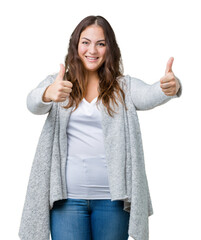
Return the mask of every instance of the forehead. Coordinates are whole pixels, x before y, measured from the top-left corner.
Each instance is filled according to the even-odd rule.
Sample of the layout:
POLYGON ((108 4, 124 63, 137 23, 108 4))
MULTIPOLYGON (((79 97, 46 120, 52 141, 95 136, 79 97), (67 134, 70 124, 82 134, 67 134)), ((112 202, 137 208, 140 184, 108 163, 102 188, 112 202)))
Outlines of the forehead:
POLYGON ((98 40, 106 38, 104 37, 104 33, 102 27, 101 27, 97 25, 90 25, 92 26, 88 26, 85 30, 83 30, 80 36, 80 38, 84 38, 85 37, 91 40, 98 40))

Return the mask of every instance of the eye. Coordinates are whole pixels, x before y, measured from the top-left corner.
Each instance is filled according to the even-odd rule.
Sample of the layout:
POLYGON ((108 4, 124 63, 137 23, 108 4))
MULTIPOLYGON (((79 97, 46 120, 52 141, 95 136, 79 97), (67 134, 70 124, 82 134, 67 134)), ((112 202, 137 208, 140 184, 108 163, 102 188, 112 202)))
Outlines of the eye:
POLYGON ((100 46, 105 46, 105 44, 103 43, 99 43, 100 46))
POLYGON ((87 41, 83 41, 82 44, 88 44, 88 42, 87 41))

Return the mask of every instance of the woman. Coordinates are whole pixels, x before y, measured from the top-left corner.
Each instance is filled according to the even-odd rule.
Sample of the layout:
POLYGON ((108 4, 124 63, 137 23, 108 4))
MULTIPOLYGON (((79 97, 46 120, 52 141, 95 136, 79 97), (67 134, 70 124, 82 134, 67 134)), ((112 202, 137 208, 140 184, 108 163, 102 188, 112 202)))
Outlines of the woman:
POLYGON ((59 73, 49 76, 30 92, 27 98, 27 107, 33 114, 44 114, 49 113, 40 137, 30 177, 25 204, 22 217, 19 235, 21 239, 49 240, 48 229, 50 229, 52 240, 73 240, 77 239, 84 240, 127 240, 129 235, 136 240, 147 240, 149 235, 148 226, 148 218, 153 212, 145 171, 141 135, 136 110, 144 110, 151 109, 181 95, 181 87, 180 82, 175 76, 172 70, 173 57, 168 61, 165 74, 160 80, 153 85, 149 85, 138 79, 123 75, 121 60, 121 54, 115 38, 115 34, 107 20, 100 16, 88 16, 78 24, 71 36, 67 55, 65 61, 65 67, 61 63, 59 73))

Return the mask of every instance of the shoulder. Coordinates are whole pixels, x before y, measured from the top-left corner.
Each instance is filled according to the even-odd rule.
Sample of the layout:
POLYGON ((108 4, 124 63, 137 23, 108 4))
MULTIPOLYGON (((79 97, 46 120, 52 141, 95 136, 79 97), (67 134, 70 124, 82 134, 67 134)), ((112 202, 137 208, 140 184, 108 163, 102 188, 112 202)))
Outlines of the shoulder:
POLYGON ((132 80, 134 82, 139 80, 139 79, 135 77, 131 77, 131 76, 127 74, 128 75, 124 75, 117 78, 117 80, 123 83, 123 82, 128 83, 130 83, 132 80))
POLYGON ((131 77, 131 76, 127 74, 128 75, 124 75, 117 78, 117 80, 121 83, 122 87, 127 87, 125 88, 130 89, 131 87, 132 84, 133 86, 133 83, 137 83, 139 80, 139 79, 135 77, 131 77))
POLYGON ((129 89, 135 88, 137 89, 141 87, 143 87, 148 85, 150 85, 146 83, 142 80, 138 78, 130 76, 131 75, 125 75, 119 78, 119 79, 122 84, 124 84, 125 83, 129 89))
POLYGON ((129 79, 129 75, 125 75, 117 77, 117 80, 119 83, 124 85, 125 83, 127 86, 129 79))

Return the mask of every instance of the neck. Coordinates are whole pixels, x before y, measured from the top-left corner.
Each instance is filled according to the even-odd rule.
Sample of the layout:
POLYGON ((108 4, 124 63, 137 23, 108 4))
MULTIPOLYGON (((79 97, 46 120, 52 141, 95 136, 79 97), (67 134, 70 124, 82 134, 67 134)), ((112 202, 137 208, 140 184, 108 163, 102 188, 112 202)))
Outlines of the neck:
POLYGON ((93 82, 99 82, 99 77, 97 71, 91 72, 93 71, 88 71, 86 74, 86 78, 88 83, 93 82))

